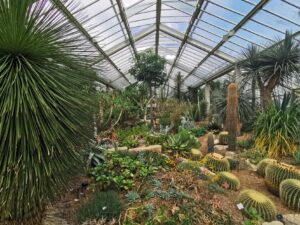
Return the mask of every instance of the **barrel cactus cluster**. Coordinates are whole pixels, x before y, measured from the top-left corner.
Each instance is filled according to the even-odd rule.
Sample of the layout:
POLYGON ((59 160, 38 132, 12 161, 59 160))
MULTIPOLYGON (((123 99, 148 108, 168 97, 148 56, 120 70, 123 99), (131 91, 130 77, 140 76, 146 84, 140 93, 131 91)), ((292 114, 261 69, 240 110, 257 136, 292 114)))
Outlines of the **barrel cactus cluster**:
POLYGON ((276 162, 278 163, 269 164, 266 169, 265 172, 265 182, 268 188, 273 194, 278 195, 279 195, 279 187, 281 182, 287 179, 300 179, 300 171, 295 168, 294 166, 284 163, 276 162))
POLYGON ((257 212, 264 220, 269 221, 273 220, 275 218, 276 214, 276 208, 273 202, 268 197, 257 191, 251 189, 248 189, 241 191, 238 198, 239 202, 243 204, 244 208, 248 210, 253 207, 257 212))
POLYGON ((300 211, 300 180, 298 179, 286 179, 280 183, 280 198, 283 202, 284 204, 290 208, 295 210, 300 211))
POLYGON ((276 163, 277 161, 273 159, 267 158, 266 158, 262 160, 258 163, 257 168, 257 172, 260 176, 265 177, 265 172, 266 168, 269 164, 276 163))
POLYGON ((219 185, 224 186, 226 184, 228 187, 228 189, 235 190, 239 190, 240 186, 240 182, 238 178, 233 174, 229 172, 220 172, 218 175, 218 179, 217 181, 219 185))
POLYGON ((205 167, 206 167, 212 171, 215 172, 229 171, 230 169, 230 165, 228 160, 223 156, 219 154, 215 153, 210 153, 206 155, 204 159, 205 167))

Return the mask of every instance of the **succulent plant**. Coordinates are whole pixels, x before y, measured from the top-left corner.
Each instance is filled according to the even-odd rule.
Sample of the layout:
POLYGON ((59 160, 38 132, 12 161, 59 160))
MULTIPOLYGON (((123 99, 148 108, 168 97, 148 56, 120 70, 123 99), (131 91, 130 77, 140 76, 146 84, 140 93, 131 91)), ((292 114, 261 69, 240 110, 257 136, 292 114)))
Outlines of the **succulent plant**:
POLYGON ((228 132, 226 131, 222 131, 224 132, 220 132, 219 135, 219 144, 223 145, 227 145, 228 143, 228 132))
POLYGON ((200 160, 203 156, 202 152, 198 149, 193 148, 192 150, 191 148, 190 156, 191 154, 191 159, 195 161, 196 161, 200 160))
POLYGON ((270 164, 266 167, 265 174, 265 182, 268 188, 273 194, 278 195, 279 195, 279 186, 282 181, 288 179, 300 179, 300 170, 297 169, 293 166, 285 163, 275 162, 277 163, 270 164))
POLYGON ((214 137, 213 133, 210 132, 208 135, 207 144, 208 151, 206 152, 210 153, 214 152, 214 137))
POLYGON ((232 152, 236 150, 236 139, 238 132, 239 123, 238 118, 238 88, 236 83, 232 83, 228 85, 227 97, 226 114, 226 129, 228 132, 228 144, 229 148, 232 152))
POLYGON ((295 210, 300 211, 300 180, 294 179, 286 179, 280 183, 280 198, 284 203, 286 205, 290 208, 295 210))
POLYGON ((262 160, 257 164, 257 172, 260 176, 265 177, 265 172, 266 168, 269 164, 276 163, 277 161, 273 159, 267 158, 266 158, 262 160))
POLYGON ((269 221, 273 220, 275 218, 276 214, 276 209, 274 203, 268 197, 257 191, 251 189, 248 189, 241 191, 238 198, 238 201, 242 203, 245 209, 249 210, 250 208, 254 208, 257 212, 264 220, 269 221))
POLYGON ((233 190, 238 190, 240 187, 240 182, 238 178, 233 174, 229 172, 220 172, 218 175, 218 179, 217 181, 220 186, 225 187, 223 186, 227 185, 227 188, 233 190))
POLYGON ((228 160, 223 156, 219 154, 215 153, 210 153, 205 156, 204 161, 205 167, 206 167, 214 172, 230 171, 230 165, 228 160))

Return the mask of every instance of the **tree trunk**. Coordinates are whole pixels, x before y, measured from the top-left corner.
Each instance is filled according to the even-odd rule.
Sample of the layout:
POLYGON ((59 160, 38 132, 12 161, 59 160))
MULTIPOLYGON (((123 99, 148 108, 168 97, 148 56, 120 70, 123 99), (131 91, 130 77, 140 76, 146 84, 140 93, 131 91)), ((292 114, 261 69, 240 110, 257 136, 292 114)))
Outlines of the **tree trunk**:
POLYGON ((252 96, 251 104, 252 110, 255 111, 256 104, 255 99, 256 101, 256 79, 254 78, 252 79, 252 83, 251 90, 252 94, 251 98, 252 96))
POLYGON ((153 129, 154 126, 154 122, 153 107, 153 98, 152 100, 153 92, 151 85, 149 88, 150 88, 150 99, 152 99, 150 102, 150 124, 153 129))
POLYGON ((261 101, 263 109, 266 109, 270 104, 271 106, 272 100, 272 90, 270 90, 266 87, 264 87, 260 89, 261 101))

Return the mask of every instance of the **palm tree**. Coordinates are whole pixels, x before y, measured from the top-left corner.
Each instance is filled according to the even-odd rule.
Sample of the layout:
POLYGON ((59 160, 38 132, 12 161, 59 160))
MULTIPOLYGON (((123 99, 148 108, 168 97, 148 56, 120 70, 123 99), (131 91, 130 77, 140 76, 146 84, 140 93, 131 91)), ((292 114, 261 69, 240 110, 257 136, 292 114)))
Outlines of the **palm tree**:
POLYGON ((298 74, 300 69, 299 65, 300 59, 300 49, 299 42, 295 41, 290 33, 286 32, 284 39, 276 44, 271 46, 265 50, 259 52, 258 48, 252 45, 244 52, 244 56, 245 60, 240 63, 241 67, 247 72, 244 74, 244 78, 253 80, 258 85, 260 92, 261 98, 261 102, 264 108, 268 107, 272 101, 272 94, 275 87, 288 85, 298 74))
POLYGON ((27 0, 18 1, 12 0, 0 0, 0 139, 0 221, 7 220, 19 221, 15 224, 22 224, 22 219, 30 217, 38 213, 44 206, 46 202, 58 197, 68 178, 76 172, 78 167, 81 163, 76 147, 82 144, 82 140, 86 139, 89 133, 92 135, 92 116, 90 104, 90 100, 95 91, 96 74, 85 66, 90 62, 78 56, 78 52, 83 44, 79 36, 74 35, 76 31, 61 14, 44 0, 37 1, 27 0))

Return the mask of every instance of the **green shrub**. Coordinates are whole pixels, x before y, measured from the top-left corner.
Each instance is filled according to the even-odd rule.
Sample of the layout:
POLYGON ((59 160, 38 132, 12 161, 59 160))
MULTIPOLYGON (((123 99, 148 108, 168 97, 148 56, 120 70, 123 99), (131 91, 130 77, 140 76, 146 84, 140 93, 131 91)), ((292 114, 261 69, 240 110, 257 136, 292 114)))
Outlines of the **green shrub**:
POLYGON ((122 142, 126 141, 125 142, 129 143, 134 139, 138 140, 138 139, 143 137, 146 136, 149 131, 149 127, 148 126, 143 124, 144 125, 140 125, 132 127, 122 129, 120 128, 116 130, 116 134, 119 145, 126 145, 122 142), (129 137, 129 141, 128 139, 129 137))
POLYGON ((167 149, 171 149, 175 154, 180 153, 186 154, 187 153, 193 148, 197 148, 200 147, 200 143, 198 139, 189 131, 184 129, 181 129, 180 132, 174 135, 169 136, 169 137, 165 145, 165 146, 167 149))
POLYGON ((138 137, 133 135, 130 135, 123 139, 122 143, 121 144, 120 142, 121 146, 125 146, 129 148, 134 148, 139 146, 139 144, 138 137))
POLYGON ((294 166, 284 163, 277 162, 277 163, 270 164, 266 167, 265 174, 265 182, 269 190, 273 193, 277 195, 279 194, 279 188, 280 184, 283 180, 290 179, 300 179, 300 170, 296 169, 294 166))
POLYGON ((251 163, 256 164, 266 157, 266 153, 261 151, 254 148, 248 150, 246 150, 239 155, 242 157, 244 157, 250 160, 251 163))
POLYGON ((300 180, 294 179, 286 179, 280 183, 280 198, 284 203, 286 205, 290 208, 295 210, 300 211, 300 180))
POLYGON ((237 141, 237 146, 242 149, 250 149, 252 148, 254 144, 254 140, 252 139, 247 139, 249 140, 237 141))
POLYGON ((253 207, 257 212, 264 220, 269 221, 273 220, 275 218, 276 214, 276 209, 274 204, 268 197, 257 191, 249 189, 247 189, 240 192, 238 199, 239 202, 242 203, 245 209, 248 210, 253 207))
POLYGON ((205 127, 200 127, 198 128, 191 128, 190 130, 193 135, 197 137, 199 137, 205 135, 207 131, 205 127))
POLYGON ((101 184, 103 189, 110 187, 114 187, 119 189, 123 189, 127 190, 132 188, 134 185, 134 177, 145 177, 149 175, 154 173, 157 168, 152 165, 150 161, 142 161, 142 159, 134 158, 131 156, 127 156, 123 153, 119 152, 114 152, 106 154, 106 161, 103 163, 98 165, 92 169, 91 173, 95 180, 101 184))
POLYGON ((145 141, 146 145, 158 145, 156 144, 162 145, 166 142, 167 138, 167 135, 165 135, 158 133, 148 133, 145 137, 145 141))
POLYGON ((113 191, 108 191, 106 192, 97 192, 80 207, 76 213, 77 215, 77 220, 82 223, 83 222, 92 219, 100 219, 104 218, 108 220, 112 219, 113 218, 118 218, 121 212, 122 206, 122 205, 119 199, 118 193, 113 191))

